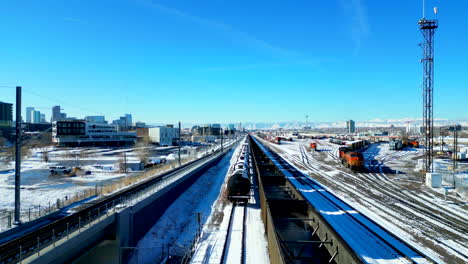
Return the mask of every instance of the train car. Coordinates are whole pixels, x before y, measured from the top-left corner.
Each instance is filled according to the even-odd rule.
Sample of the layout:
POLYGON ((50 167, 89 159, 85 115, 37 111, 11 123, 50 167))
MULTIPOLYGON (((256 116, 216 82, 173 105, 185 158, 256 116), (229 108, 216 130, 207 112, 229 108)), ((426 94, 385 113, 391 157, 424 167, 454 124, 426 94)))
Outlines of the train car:
POLYGON ((333 138, 328 141, 331 143, 332 143, 340 145, 344 145, 346 143, 344 142, 343 141, 338 139, 333 138))
POLYGON ((361 170, 364 168, 364 158, 361 152, 347 151, 349 152, 344 153, 342 158, 342 162, 346 167, 356 171, 361 170))
POLYGON ((281 144, 281 142, 282 138, 280 137, 276 137, 268 136, 267 139, 267 141, 277 144, 281 144))
POLYGON ((419 142, 415 140, 412 140, 409 142, 412 147, 415 148, 419 148, 419 142))
POLYGON ((402 150, 404 146, 403 142, 399 140, 393 140, 389 142, 389 149, 392 150, 402 150))
POLYGON ((250 148, 249 143, 247 137, 245 141, 242 145, 241 149, 238 154, 237 159, 235 163, 230 169, 229 178, 227 184, 227 197, 231 202, 238 203, 247 203, 250 197, 251 180, 250 177, 250 165, 251 161, 250 154, 250 148))
POLYGON ((310 149, 316 151, 317 151, 317 143, 313 142, 311 143, 310 144, 310 149))
POLYGON ((227 184, 228 195, 228 199, 233 202, 247 202, 250 194, 251 182, 247 172, 243 169, 238 169, 231 174, 227 184))
POLYGON ((354 151, 350 149, 350 148, 346 146, 347 147, 341 147, 338 149, 339 155, 341 162, 345 167, 350 168, 353 170, 362 170, 364 167, 364 158, 361 152, 354 151))
POLYGON ((339 156, 341 160, 345 154, 351 150, 346 146, 344 147, 340 147, 338 150, 339 156))
POLYGON ((365 147, 368 143, 366 140, 358 140, 360 141, 356 141, 348 143, 345 145, 351 150, 356 151, 361 149, 365 147))

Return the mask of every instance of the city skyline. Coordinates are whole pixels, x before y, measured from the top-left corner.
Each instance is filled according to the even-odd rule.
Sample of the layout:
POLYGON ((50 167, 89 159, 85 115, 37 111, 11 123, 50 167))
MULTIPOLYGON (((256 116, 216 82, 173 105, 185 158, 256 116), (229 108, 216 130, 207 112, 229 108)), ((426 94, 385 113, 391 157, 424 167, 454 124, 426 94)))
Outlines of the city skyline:
MULTIPOLYGON (((4 30, 4 35, 17 41, 1 43, 0 85, 11 87, 18 85, 23 86, 23 106, 34 106, 49 115, 43 108, 60 104, 70 116, 104 115, 110 120, 118 118, 120 113, 132 113, 135 120, 151 123, 166 123, 180 121, 193 123, 238 122, 282 122, 290 120, 301 120, 308 114, 311 121, 325 121, 415 118, 422 116, 421 85, 421 50, 418 46, 422 39, 417 23, 421 16, 421 2, 396 1, 389 5, 366 1, 314 3, 301 2, 294 5, 284 5, 277 2, 227 3, 196 4, 183 2, 118 0, 120 1, 72 1, 12 2, 0 4, 6 12, 0 22, 12 25, 4 30), (34 47, 24 43, 37 43, 34 47)), ((462 73, 466 70, 467 53, 460 52, 468 34, 460 34, 465 28, 460 27, 468 3, 427 1, 427 14, 441 21, 435 39, 435 118, 456 120, 467 118, 465 106, 468 95, 462 92, 468 84, 462 73), (436 16, 429 12, 433 5, 438 5, 440 13, 436 16)), ((14 103, 14 89, 2 88, 1 101, 14 103)))

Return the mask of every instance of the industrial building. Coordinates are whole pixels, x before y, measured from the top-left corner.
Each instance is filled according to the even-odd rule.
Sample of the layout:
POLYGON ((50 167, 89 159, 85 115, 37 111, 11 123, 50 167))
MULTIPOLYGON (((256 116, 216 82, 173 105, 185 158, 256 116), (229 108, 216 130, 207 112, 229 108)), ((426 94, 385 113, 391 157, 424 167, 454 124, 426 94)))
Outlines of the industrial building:
POLYGON ((166 125, 168 126, 164 126, 149 128, 148 131, 150 141, 153 143, 159 144, 161 146, 169 146, 176 145, 179 137, 179 132, 178 128, 170 127, 172 126, 166 125))
POLYGON ((134 144, 136 139, 136 132, 121 132, 118 130, 118 126, 109 124, 89 123, 84 120, 68 120, 64 121, 58 121, 53 123, 52 130, 52 136, 53 142, 55 142, 62 146, 122 146, 134 144))
POLYGON ((212 135, 213 136, 220 136, 221 134, 221 125, 219 124, 206 124, 202 126, 195 126, 192 128, 192 132, 199 135, 204 136, 212 135))

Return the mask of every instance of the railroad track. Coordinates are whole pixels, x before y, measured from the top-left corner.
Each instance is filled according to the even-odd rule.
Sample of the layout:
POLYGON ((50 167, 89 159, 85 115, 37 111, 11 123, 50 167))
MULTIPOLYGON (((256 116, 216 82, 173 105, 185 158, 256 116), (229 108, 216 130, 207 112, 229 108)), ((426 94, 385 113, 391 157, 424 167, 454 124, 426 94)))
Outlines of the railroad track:
MULTIPOLYGON (((468 231, 465 225, 465 221, 454 216, 450 215, 445 212, 439 211, 432 212, 418 205, 416 200, 412 197, 417 195, 415 194, 409 195, 405 193, 400 190, 393 190, 384 185, 379 184, 379 192, 389 197, 405 206, 411 208, 412 212, 417 212, 436 221, 443 223, 447 227, 445 228, 450 228, 462 233, 467 233, 468 231), (400 197, 404 197, 408 200, 404 200, 400 197), (462 223, 464 224, 457 224, 462 223)), ((458 254, 468 260, 468 255, 462 252, 458 249, 448 244, 436 237, 425 232, 422 232, 425 236, 432 239, 442 245, 446 248, 451 250, 458 254)), ((310 164, 301 164, 307 169, 316 173, 321 173, 321 171, 310 164)), ((376 208, 380 208, 382 210, 389 210, 380 202, 376 203, 372 202, 372 206, 376 208)), ((350 189, 346 189, 358 197, 364 198, 360 194, 350 189)), ((435 205, 437 205, 431 201, 429 201, 422 197, 419 197, 427 203, 435 205)), ((293 158, 294 162, 300 162, 300 160, 293 158)), ((353 177, 353 178, 359 182, 358 178, 353 177)), ((361 184, 366 184, 363 180, 361 184)))
POLYGON ((0 264, 15 263, 20 262, 26 258, 34 254, 38 254, 40 250, 51 245, 55 244, 56 241, 66 237, 73 232, 77 231, 89 224, 96 219, 104 215, 109 213, 111 208, 116 208, 117 205, 121 205, 146 191, 157 183, 169 178, 176 174, 189 169, 218 154, 219 150, 211 154, 190 162, 172 170, 164 173, 156 177, 145 180, 135 185, 108 196, 101 200, 79 211, 50 223, 0 245, 0 264))
POLYGON ((233 203, 229 221, 227 234, 223 249, 221 260, 221 264, 245 263, 246 257, 246 247, 245 249, 246 241, 246 225, 247 205, 234 204, 233 203))
MULTIPOLYGON (((336 197, 325 189, 319 184, 303 174, 286 161, 276 153, 265 150, 265 153, 282 169, 287 172, 299 183, 303 186, 307 187, 314 191, 307 193, 314 193, 315 202, 319 201, 323 208, 318 208, 317 210, 326 212, 322 214, 325 218, 330 218, 326 213, 335 214, 332 212, 338 212, 341 217, 340 223, 346 226, 346 230, 337 231, 345 240, 349 242, 344 236, 353 237, 345 233, 350 230, 362 240, 370 242, 369 245, 374 245, 379 252, 383 252, 390 255, 392 259, 398 259, 403 263, 434 263, 434 261, 426 256, 421 252, 401 240, 397 237, 382 228, 372 220, 363 215, 358 213, 351 207, 336 197)), ((357 252, 356 255, 365 263, 369 262, 357 252)), ((350 245, 355 251, 360 247, 355 245, 350 245)))

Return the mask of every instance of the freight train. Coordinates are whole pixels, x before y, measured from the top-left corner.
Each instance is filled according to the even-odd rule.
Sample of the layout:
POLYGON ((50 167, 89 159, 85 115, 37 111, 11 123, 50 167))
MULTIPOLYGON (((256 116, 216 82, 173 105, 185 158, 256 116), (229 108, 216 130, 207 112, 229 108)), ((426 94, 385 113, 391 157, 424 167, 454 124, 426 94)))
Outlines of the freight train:
POLYGON ((229 173, 229 178, 227 184, 227 199, 235 203, 247 203, 249 199, 250 195, 251 184, 250 173, 251 162, 250 147, 248 137, 242 144, 241 149, 238 154, 235 164, 230 168, 229 173))
MULTIPOLYGON (((281 144, 281 141, 284 140, 288 140, 288 139, 276 136, 276 137, 270 135, 266 135, 262 133, 258 133, 257 135, 261 138, 270 142, 277 144, 281 144)), ((292 141, 292 138, 290 138, 290 141, 292 141)))
POLYGON ((364 158, 361 152, 351 150, 349 147, 340 147, 338 151, 339 151, 339 155, 341 162, 345 167, 358 171, 363 170, 364 166, 364 158))
POLYGON ((340 145, 346 145, 344 144, 346 143, 341 140, 334 138, 332 138, 328 141, 331 143, 337 144, 340 145))
POLYGON ((389 149, 392 150, 402 150, 406 147, 412 147, 417 148, 419 147, 419 143, 417 140, 413 139, 403 139, 401 140, 393 140, 389 141, 389 149))

